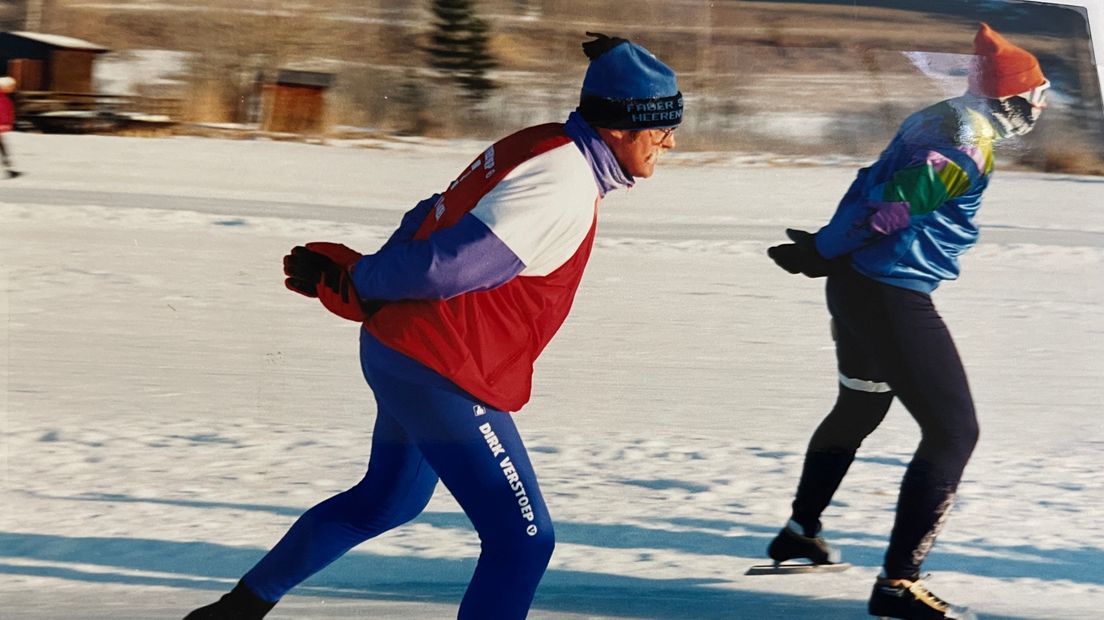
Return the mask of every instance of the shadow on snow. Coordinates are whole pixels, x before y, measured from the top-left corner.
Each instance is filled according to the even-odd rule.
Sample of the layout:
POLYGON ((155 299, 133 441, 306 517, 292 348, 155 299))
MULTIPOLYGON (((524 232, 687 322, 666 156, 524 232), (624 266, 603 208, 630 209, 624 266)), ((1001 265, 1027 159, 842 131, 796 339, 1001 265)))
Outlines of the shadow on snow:
MULTIPOLYGON (((689 553, 733 555, 734 572, 742 573, 746 565, 765 562, 765 548, 779 528, 737 521, 674 518, 657 525, 656 529, 631 525, 590 524, 554 521, 557 542, 611 548, 669 549, 689 553), (753 534, 732 535, 726 532, 734 529, 753 534), (685 531, 671 531, 672 525, 685 531)), ((977 552, 964 554, 937 545, 924 567, 933 571, 945 570, 998 579, 1031 578, 1104 585, 1104 575, 1085 570, 1085 566, 1095 566, 1104 563, 1104 550, 1090 547, 1045 550, 1027 545, 1004 546, 988 545, 976 547, 977 552)), ((141 498, 112 494, 86 494, 63 499, 126 503, 153 503, 182 507, 260 511, 289 517, 288 525, 304 512, 305 508, 256 504, 141 498)), ((854 531, 835 531, 834 536, 841 540, 858 540, 869 544, 840 544, 846 560, 857 566, 880 567, 887 539, 883 536, 854 531)), ((465 515, 451 512, 425 512, 410 523, 421 523, 440 528, 457 529, 474 532, 465 515)), ((958 542, 958 548, 970 545, 958 542)))
MULTIPOLYGON (((264 550, 197 542, 190 543, 132 538, 71 537, 0 532, 0 573, 133 585, 151 585, 224 591, 263 555, 264 550)), ((541 583, 533 609, 639 618, 672 619, 776 617, 856 618, 865 615, 865 601, 832 600, 714 587, 719 581, 707 579, 656 579, 551 569, 541 583)), ((475 565, 475 558, 462 560, 382 556, 357 551, 347 555, 297 588, 294 595, 458 604, 475 565)), ((666 527, 698 528, 695 532, 632 526, 556 522, 557 542, 612 548, 669 549, 683 552, 733 556, 733 574, 742 574, 746 564, 758 563, 775 528, 735 522, 675 519, 667 522, 666 527), (754 533, 733 536, 724 532, 736 528, 754 533)), ((993 556, 981 557, 937 550, 925 567, 997 578, 1038 578, 1102 584, 1104 577, 1087 573, 1084 567, 1104 563, 1104 550, 1087 548, 1046 551, 1024 545, 983 548, 993 556)), ((289 523, 304 511, 299 507, 138 498, 120 495, 86 495, 73 498, 87 501, 155 503, 182 507, 262 511, 289 517, 289 523)), ((874 568, 881 564, 882 537, 846 531, 840 538, 872 541, 870 545, 843 545, 844 554, 854 565, 874 568)), ((461 529, 474 532, 463 513, 426 512, 414 521, 440 528, 461 529)))
MULTIPOLYGON (((29 534, 0 533, 0 574, 46 577, 89 582, 199 589, 223 592, 263 554, 262 550, 210 544, 124 538, 69 537, 29 534), (20 563, 30 560, 40 563, 32 566, 20 563)), ((825 601, 793 596, 713 589, 705 579, 649 579, 568 571, 549 570, 538 591, 533 609, 652 619, 675 619, 778 617, 855 618, 865 610, 863 601, 825 601)), ((295 589, 296 596, 459 604, 476 561, 382 556, 354 551, 295 589)), ((181 615, 188 611, 182 602, 181 615)))

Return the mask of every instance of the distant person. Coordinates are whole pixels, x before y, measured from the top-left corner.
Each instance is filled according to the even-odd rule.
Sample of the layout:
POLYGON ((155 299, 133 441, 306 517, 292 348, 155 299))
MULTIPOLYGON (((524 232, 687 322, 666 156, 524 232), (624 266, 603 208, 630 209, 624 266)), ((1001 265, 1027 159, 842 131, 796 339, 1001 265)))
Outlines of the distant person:
POLYGON ((862 441, 880 424, 896 396, 920 425, 921 441, 901 483, 895 522, 884 561, 883 573, 876 581, 868 606, 871 615, 907 619, 973 618, 973 614, 950 605, 931 594, 921 580, 921 566, 945 520, 978 437, 978 424, 967 378, 951 335, 932 302, 931 294, 942 281, 958 278, 958 257, 976 243, 979 234, 974 219, 993 169, 993 142, 1030 132, 1041 112, 1049 84, 1033 54, 1013 45, 983 22, 974 39, 976 59, 965 95, 939 103, 910 115, 875 163, 861 170, 827 225, 814 234, 788 229, 789 243, 769 248, 769 256, 786 271, 815 278, 827 276, 826 293, 838 363, 839 389, 836 404, 811 437, 788 523, 769 545, 768 555, 777 562, 801 558, 820 564, 839 562, 839 554, 821 536, 821 517, 849 468, 862 441))
POLYGON ((9 76, 1 76, 0 81, 0 161, 8 178, 12 178, 21 174, 12 168, 10 159, 3 135, 13 129, 15 119, 14 106, 9 94, 16 90, 17 83, 15 79, 9 76))
POLYGON ((284 257, 288 289, 319 300, 331 312, 359 323, 363 373, 376 398, 377 413, 367 474, 358 484, 306 511, 277 544, 221 600, 188 614, 188 620, 262 618, 288 591, 357 545, 416 517, 429 501, 440 478, 459 503, 479 534, 482 553, 457 615, 460 619, 509 620, 525 618, 554 548, 553 525, 526 450, 510 412, 519 410, 530 399, 533 363, 567 317, 594 241, 600 198, 652 175, 662 152, 675 147, 674 129, 681 123, 683 103, 674 72, 643 47, 623 39, 587 33, 597 38, 582 44, 589 61, 578 107, 564 122, 536 125, 498 141, 476 158, 444 192, 425 199, 404 216, 399 227, 376 253, 364 256, 338 243, 309 243, 284 257))

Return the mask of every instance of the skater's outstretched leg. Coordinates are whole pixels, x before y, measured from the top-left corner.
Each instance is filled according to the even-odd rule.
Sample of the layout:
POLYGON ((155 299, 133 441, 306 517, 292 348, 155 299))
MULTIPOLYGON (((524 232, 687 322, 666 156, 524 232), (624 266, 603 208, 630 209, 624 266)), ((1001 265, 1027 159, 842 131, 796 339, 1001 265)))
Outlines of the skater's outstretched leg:
POLYGON ((262 618, 285 593, 338 558, 357 544, 395 527, 417 516, 428 502, 437 483, 437 476, 402 428, 381 403, 373 433, 371 453, 367 474, 356 486, 324 501, 305 512, 292 526, 282 539, 246 574, 232 592, 213 604, 195 611, 186 618, 190 620, 249 620, 262 618))
POLYGON ((276 601, 292 588, 340 557, 354 546, 413 519, 422 511, 431 497, 438 478, 400 424, 381 405, 373 433, 371 455, 366 475, 357 485, 313 507, 303 514, 271 551, 242 578, 243 583, 265 600, 276 601))

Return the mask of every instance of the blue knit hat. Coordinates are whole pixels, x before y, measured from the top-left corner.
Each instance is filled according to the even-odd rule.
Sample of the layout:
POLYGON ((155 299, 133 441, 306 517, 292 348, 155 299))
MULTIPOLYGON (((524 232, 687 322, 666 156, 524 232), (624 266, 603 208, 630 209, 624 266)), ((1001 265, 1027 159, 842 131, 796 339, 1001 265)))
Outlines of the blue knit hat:
POLYGON ((585 34, 598 38, 583 44, 584 51, 591 60, 584 79, 578 111, 591 126, 613 129, 640 129, 677 127, 682 120, 683 98, 678 88, 674 71, 646 49, 625 39, 588 32, 585 34))

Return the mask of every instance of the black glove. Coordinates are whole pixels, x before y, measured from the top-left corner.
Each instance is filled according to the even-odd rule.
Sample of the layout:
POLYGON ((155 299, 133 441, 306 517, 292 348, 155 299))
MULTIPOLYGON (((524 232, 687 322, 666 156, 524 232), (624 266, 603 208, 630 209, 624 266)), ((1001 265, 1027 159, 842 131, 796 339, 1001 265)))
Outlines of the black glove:
POLYGON ((284 258, 285 285, 291 290, 305 296, 319 299, 327 310, 345 319, 358 322, 365 321, 383 305, 381 301, 360 299, 353 285, 346 265, 352 265, 361 255, 341 245, 328 243, 308 243, 307 247, 297 246, 284 258))
POLYGON ((793 242, 768 248, 768 255, 782 268, 792 274, 800 273, 810 278, 814 278, 827 276, 829 272, 830 262, 819 254, 815 246, 815 235, 805 231, 793 229, 787 229, 786 234, 793 242))
POLYGON ((340 267, 334 262, 322 255, 300 246, 296 246, 289 254, 284 257, 284 272, 287 277, 285 283, 288 289, 308 297, 318 298, 317 288, 326 278, 327 272, 332 282, 339 280, 340 267))

